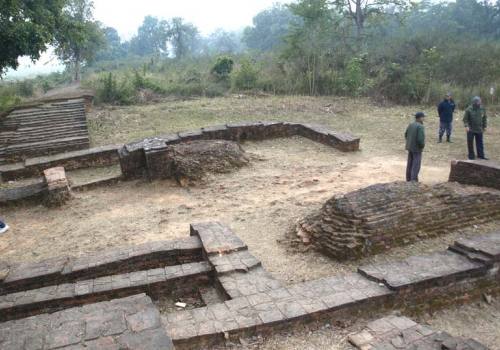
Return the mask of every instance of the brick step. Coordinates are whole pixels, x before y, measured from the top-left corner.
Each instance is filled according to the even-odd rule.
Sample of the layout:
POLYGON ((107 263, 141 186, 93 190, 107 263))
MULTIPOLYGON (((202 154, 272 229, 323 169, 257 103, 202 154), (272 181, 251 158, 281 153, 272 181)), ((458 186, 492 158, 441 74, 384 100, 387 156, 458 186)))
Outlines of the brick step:
POLYGON ((61 125, 55 125, 43 127, 32 128, 28 128, 20 130, 15 134, 11 136, 17 137, 18 136, 28 136, 42 134, 53 134, 59 132, 63 132, 66 130, 76 130, 87 129, 86 123, 69 123, 61 125))
POLYGON ((27 120, 21 121, 17 121, 12 120, 10 121, 6 121, 3 123, 4 127, 14 127, 18 128, 23 126, 30 125, 38 123, 40 124, 45 123, 55 123, 63 121, 85 119, 85 113, 75 113, 73 114, 67 114, 60 116, 55 116, 52 118, 44 117, 46 118, 35 118, 27 120))
POLYGON ((5 321, 22 318, 43 313, 56 311, 76 306, 112 299, 118 296, 126 296, 158 290, 163 294, 179 286, 191 286, 195 284, 208 284, 210 280, 209 273, 213 270, 207 262, 195 262, 181 265, 165 266, 154 269, 116 275, 100 277, 73 283, 67 283, 0 296, 0 321, 5 321))
POLYGON ((162 267, 202 261, 202 246, 200 240, 196 237, 187 237, 181 239, 151 242, 133 246, 106 250, 78 257, 60 257, 32 263, 24 263, 8 267, 8 273, 2 282, 0 279, 0 295, 41 288, 66 283, 72 283, 83 280, 106 276, 115 275, 162 267))
POLYGON ((21 111, 10 113, 7 119, 11 118, 16 119, 30 118, 34 116, 41 116, 48 115, 63 114, 68 112, 79 111, 83 111, 85 110, 84 106, 80 105, 81 106, 76 106, 72 108, 51 108, 46 110, 44 109, 38 109, 26 111, 21 111))
POLYGON ((46 141, 50 141, 54 139, 54 137, 60 138, 79 137, 87 137, 88 134, 86 130, 70 130, 63 132, 56 133, 50 134, 42 134, 38 136, 26 136, 22 135, 15 139, 11 139, 8 144, 14 146, 20 144, 21 142, 26 143, 42 142, 46 141))
POLYGON ((10 146, 6 149, 6 154, 10 154, 23 152, 37 150, 46 148, 49 149, 54 148, 59 148, 65 146, 69 146, 79 144, 89 144, 89 140, 88 137, 71 137, 69 138, 56 139, 48 141, 27 143, 14 145, 10 146))

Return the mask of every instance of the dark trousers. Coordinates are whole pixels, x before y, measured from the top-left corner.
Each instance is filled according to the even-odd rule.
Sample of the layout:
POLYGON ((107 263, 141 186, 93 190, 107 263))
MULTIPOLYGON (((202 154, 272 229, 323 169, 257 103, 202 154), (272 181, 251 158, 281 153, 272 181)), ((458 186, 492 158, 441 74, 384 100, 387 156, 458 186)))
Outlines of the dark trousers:
POLYGON ((442 139, 443 136, 446 131, 447 138, 449 139, 451 135, 452 131, 452 122, 440 122, 439 129, 439 139, 442 139))
POLYGON ((484 158, 483 133, 478 133, 470 131, 467 134, 468 157, 470 160, 475 159, 474 146, 474 140, 475 138, 478 159, 479 158, 484 158))
POLYGON ((422 154, 422 152, 413 152, 409 151, 408 154, 407 166, 406 171, 406 181, 414 181, 418 182, 418 177, 421 166, 422 154))

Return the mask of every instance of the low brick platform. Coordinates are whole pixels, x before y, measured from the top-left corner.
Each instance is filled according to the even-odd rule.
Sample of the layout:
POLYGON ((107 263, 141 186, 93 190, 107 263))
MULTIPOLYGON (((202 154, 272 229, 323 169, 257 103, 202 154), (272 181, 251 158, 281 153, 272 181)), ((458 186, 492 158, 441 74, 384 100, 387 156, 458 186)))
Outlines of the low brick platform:
POLYGON ((415 240, 446 233, 459 228, 500 218, 500 191, 472 186, 464 186, 452 183, 443 183, 430 186, 418 183, 399 182, 374 185, 328 200, 321 209, 302 220, 293 229, 293 233, 300 237, 307 244, 311 243, 319 250, 336 259, 355 259, 389 249, 393 246, 406 244, 415 240))
POLYGON ((155 162, 165 163, 167 155, 167 146, 197 140, 214 140, 218 139, 231 141, 260 140, 271 138, 299 135, 330 146, 346 152, 358 150, 360 139, 347 133, 339 133, 331 131, 323 126, 318 125, 283 122, 243 122, 218 126, 214 126, 150 138, 130 143, 123 146, 119 151, 121 168, 124 178, 128 179, 142 177, 148 174, 164 175, 163 169, 155 166, 155 162))
POLYGON ((449 177, 449 181, 456 182, 464 184, 495 188, 500 190, 500 164, 492 161, 478 160, 459 160, 451 162, 451 169, 449 177))
POLYGON ((167 335, 162 326, 159 313, 149 297, 143 294, 139 294, 131 297, 74 308, 50 314, 44 314, 20 320, 0 323, 0 348, 6 350, 15 350, 38 349, 42 350, 57 349, 77 350, 82 349, 96 350, 131 349, 156 350, 161 349, 174 349, 171 339, 167 335))
POLYGON ((160 241, 101 252, 76 258, 62 257, 34 263, 26 263, 10 266, 5 263, 0 262, 4 272, 0 274, 0 295, 15 292, 59 284, 75 282, 81 280, 109 275, 157 268, 163 266, 170 266, 202 261, 202 246, 198 237, 187 237, 182 239, 167 241, 160 241))
POLYGON ((413 256, 402 261, 398 261, 393 263, 375 264, 360 267, 358 270, 361 274, 371 280, 385 284, 390 290, 400 290, 410 288, 417 289, 432 285, 439 281, 439 283, 451 283, 465 277, 473 277, 486 275, 488 268, 485 264, 469 260, 468 258, 454 253, 450 251, 446 251, 420 256, 413 256))
POLYGON ((213 270, 205 261, 187 264, 163 267, 159 268, 103 277, 71 283, 50 286, 38 289, 34 289, 0 296, 0 321, 10 320, 37 314, 41 311, 55 311, 79 305, 146 292, 155 294, 168 292, 172 290, 186 288, 192 285, 208 284, 209 279, 207 274, 213 270))
POLYGON ((356 334, 349 336, 349 342, 360 350, 394 350, 398 349, 433 350, 488 350, 488 348, 473 339, 467 339, 460 337, 455 337, 445 332, 435 331, 429 327, 418 324, 407 317, 388 316, 369 323, 364 330, 356 334))

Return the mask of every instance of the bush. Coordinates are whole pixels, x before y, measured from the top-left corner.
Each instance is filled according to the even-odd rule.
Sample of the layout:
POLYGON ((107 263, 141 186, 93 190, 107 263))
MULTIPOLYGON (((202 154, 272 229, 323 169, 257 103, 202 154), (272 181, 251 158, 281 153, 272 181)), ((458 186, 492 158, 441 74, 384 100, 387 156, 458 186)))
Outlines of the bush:
POLYGON ((111 72, 101 77, 97 80, 96 95, 97 103, 125 104, 130 104, 134 102, 134 97, 135 93, 131 86, 127 84, 127 80, 125 79, 119 82, 111 72))
POLYGON ((249 60, 246 59, 241 62, 240 68, 235 72, 234 72, 232 76, 233 80, 233 85, 236 89, 245 90, 255 89, 258 77, 258 73, 257 71, 249 60))
POLYGON ((215 79, 222 80, 227 80, 229 77, 233 69, 234 63, 233 59, 230 57, 226 56, 222 56, 217 58, 216 62, 211 69, 211 74, 217 78, 215 79))

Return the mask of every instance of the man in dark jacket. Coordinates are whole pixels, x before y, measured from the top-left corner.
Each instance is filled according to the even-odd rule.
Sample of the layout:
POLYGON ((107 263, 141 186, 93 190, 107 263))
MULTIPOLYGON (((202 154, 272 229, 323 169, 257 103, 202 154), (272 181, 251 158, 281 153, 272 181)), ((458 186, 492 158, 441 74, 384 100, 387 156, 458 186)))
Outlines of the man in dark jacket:
POLYGON ((422 153, 425 146, 425 130, 423 125, 423 121, 426 115, 422 112, 415 113, 415 122, 411 123, 407 128, 405 133, 406 145, 406 149, 408 152, 408 156, 406 172, 406 181, 418 181, 418 175, 421 167, 422 153))
POLYGON ((474 146, 474 138, 476 143, 477 155, 479 159, 487 159, 484 154, 483 135, 487 127, 487 118, 485 109, 481 106, 481 98, 477 96, 472 99, 472 105, 467 108, 464 114, 463 122, 466 129, 467 135, 468 158, 472 160, 475 159, 474 146))
POLYGON ((447 93, 444 100, 438 105, 438 112, 440 120, 439 129, 439 138, 438 142, 441 143, 444 134, 446 131, 447 142, 451 142, 452 125, 453 119, 453 115, 455 108, 455 104, 452 98, 451 93, 447 93))

